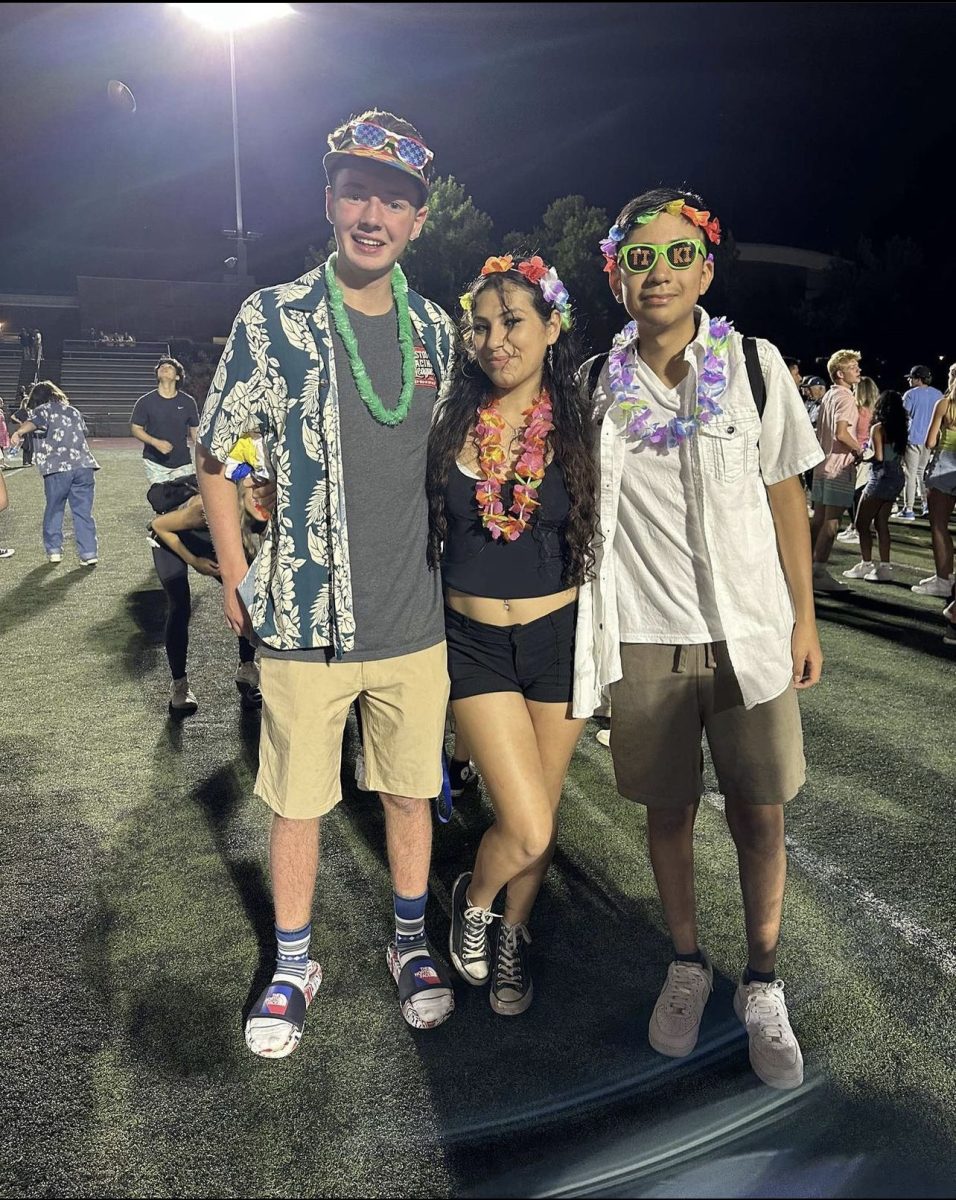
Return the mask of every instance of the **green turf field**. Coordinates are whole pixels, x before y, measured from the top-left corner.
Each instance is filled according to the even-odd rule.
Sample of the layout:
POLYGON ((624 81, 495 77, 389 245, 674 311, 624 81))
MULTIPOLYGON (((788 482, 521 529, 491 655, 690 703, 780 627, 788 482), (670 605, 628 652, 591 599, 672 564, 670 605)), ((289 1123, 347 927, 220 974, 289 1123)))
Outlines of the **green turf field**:
MULTIPOLYGON (((282 1062, 259 1061, 244 1048, 241 1016, 268 978, 273 944, 266 857, 267 811, 252 797, 259 719, 241 714, 233 681, 234 644, 221 618, 219 585, 195 575, 190 676, 201 710, 180 726, 167 721, 168 675, 162 645, 164 602, 144 539, 145 481, 134 449, 98 447, 99 567, 81 570, 69 540, 61 566, 47 565, 39 538, 42 484, 33 469, 7 472, 11 509, 0 516, 0 544, 16 546, 16 557, 0 562, 2 673, 0 905, 4 1023, 0 1054, 0 1194, 7 1196, 594 1196, 951 1195, 956 1183, 956 914, 953 751, 954 651, 941 643, 940 602, 914 596, 907 586, 931 568, 927 525, 894 526, 901 583, 866 585, 819 604, 826 681, 802 698, 810 781, 790 811, 791 873, 779 967, 808 1067, 801 1092, 775 1093, 754 1078, 730 1001, 744 952, 735 859, 715 791, 701 809, 698 830, 702 941, 719 972, 699 1048, 688 1061, 663 1060, 647 1046, 645 1027, 670 956, 646 852, 643 813, 616 797, 608 753, 586 732, 569 777, 557 856, 534 917, 535 1005, 520 1019, 497 1018, 483 990, 459 987, 457 1015, 441 1029, 417 1035, 402 1022, 383 954, 390 932, 390 900, 379 802, 351 786, 352 739, 346 746, 346 802, 326 822, 313 945, 326 973, 298 1051, 282 1062)), ((440 945, 447 937, 449 884, 471 861, 491 810, 476 791, 436 833, 429 923, 440 945)), ((857 557, 838 545, 833 564, 841 569, 857 557)))

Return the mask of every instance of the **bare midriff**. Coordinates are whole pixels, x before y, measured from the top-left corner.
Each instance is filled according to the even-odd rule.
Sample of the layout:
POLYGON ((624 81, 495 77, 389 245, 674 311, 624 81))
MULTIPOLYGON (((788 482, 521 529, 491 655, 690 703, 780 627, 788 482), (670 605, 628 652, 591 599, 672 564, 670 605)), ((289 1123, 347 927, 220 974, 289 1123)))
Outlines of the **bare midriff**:
MULTIPOLYGON (((472 620, 499 627, 527 624, 562 608, 576 600, 578 591, 577 587, 571 587, 560 592, 542 596, 511 599, 484 597, 463 593, 451 588, 445 588, 445 601, 452 610, 472 620)), ((477 479, 481 478, 477 452, 469 435, 458 459, 458 465, 466 473, 477 479)), ((516 457, 514 445, 511 446, 512 456, 516 457)), ((546 461, 550 462, 553 454, 549 453, 546 461)))
POLYGON ((502 627, 525 624, 556 611, 575 601, 578 589, 571 587, 560 592, 544 596, 510 599, 481 597, 458 592, 453 589, 446 589, 445 597, 448 608, 470 619, 486 624, 502 627))

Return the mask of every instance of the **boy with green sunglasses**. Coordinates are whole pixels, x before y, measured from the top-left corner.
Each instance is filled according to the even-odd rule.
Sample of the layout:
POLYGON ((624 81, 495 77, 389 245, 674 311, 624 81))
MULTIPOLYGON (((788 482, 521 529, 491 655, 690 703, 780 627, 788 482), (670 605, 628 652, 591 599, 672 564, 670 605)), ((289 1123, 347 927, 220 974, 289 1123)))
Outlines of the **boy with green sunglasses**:
POLYGON ((602 245, 612 292, 632 318, 606 358, 582 369, 592 390, 599 469, 600 526, 594 581, 580 592, 573 715, 591 716, 609 689, 612 712, 610 743, 618 791, 647 808, 649 852, 675 953, 650 1022, 649 1041, 662 1054, 681 1058, 693 1052, 714 972, 697 939, 693 830, 702 793, 702 734, 706 732, 739 860, 749 958, 735 995, 735 1011, 748 1030, 751 1064, 764 1082, 782 1089, 801 1085, 804 1065, 775 970, 786 870, 783 805, 794 797, 806 778, 797 692, 818 682, 823 664, 812 602, 810 538, 801 476, 822 454, 791 375, 776 348, 764 341, 746 343, 724 318, 711 319, 699 302, 712 283, 720 226, 694 194, 659 188, 627 203, 602 245))

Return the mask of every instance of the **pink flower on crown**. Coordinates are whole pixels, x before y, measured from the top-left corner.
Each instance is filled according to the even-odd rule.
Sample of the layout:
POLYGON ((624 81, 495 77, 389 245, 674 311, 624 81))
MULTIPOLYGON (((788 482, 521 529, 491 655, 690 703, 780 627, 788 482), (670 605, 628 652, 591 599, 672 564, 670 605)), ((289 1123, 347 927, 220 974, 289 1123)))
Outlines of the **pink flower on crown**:
POLYGON ((548 268, 539 255, 536 255, 531 258, 518 264, 516 270, 524 276, 531 284, 538 284, 540 280, 548 274, 548 268))

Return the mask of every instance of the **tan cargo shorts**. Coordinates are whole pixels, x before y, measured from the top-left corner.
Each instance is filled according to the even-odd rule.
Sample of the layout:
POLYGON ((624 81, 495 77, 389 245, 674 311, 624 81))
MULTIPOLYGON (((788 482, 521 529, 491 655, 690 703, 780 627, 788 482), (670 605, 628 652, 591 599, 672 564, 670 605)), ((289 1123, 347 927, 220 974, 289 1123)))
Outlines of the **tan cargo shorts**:
POLYGON ((703 732, 706 736, 722 793, 733 802, 751 805, 781 805, 794 798, 806 780, 802 730, 796 690, 792 686, 771 700, 746 710, 725 643, 680 646, 630 643, 621 645, 623 678, 611 686, 611 749, 618 791, 624 797, 654 808, 678 808, 695 803, 703 793, 703 732))
POLYGON ((405 656, 362 662, 292 661, 263 656, 260 680, 263 701, 258 774, 254 790, 278 815, 294 819, 309 819, 329 813, 341 799, 341 759, 343 732, 351 703, 358 698, 362 715, 366 782, 369 790, 428 800, 440 794, 442 779, 441 755, 449 687, 445 641, 405 656))

